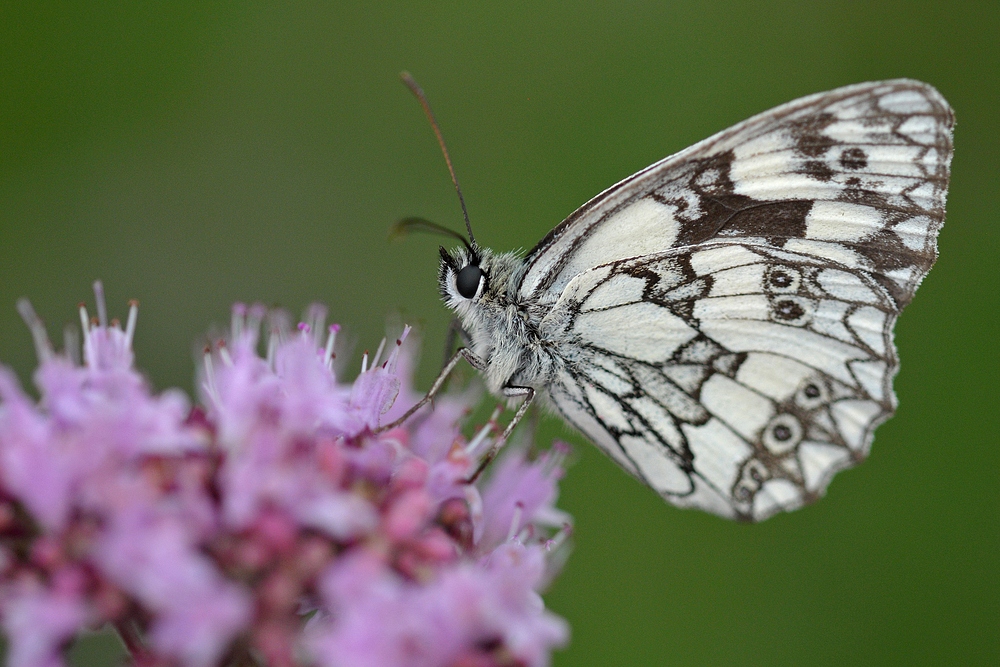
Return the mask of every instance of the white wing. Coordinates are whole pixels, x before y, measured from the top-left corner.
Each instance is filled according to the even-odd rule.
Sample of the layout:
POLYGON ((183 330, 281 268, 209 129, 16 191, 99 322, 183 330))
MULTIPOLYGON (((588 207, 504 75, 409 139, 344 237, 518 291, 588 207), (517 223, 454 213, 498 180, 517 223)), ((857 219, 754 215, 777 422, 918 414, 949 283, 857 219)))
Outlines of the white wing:
POLYGON ((790 250, 825 257, 832 252, 840 260, 869 270, 903 308, 936 258, 936 237, 943 220, 952 148, 953 113, 944 98, 931 86, 910 79, 854 85, 806 97, 767 111, 646 168, 595 197, 549 233, 529 254, 527 271, 520 285, 521 297, 546 306, 555 302, 571 279, 587 269, 621 259, 640 256, 720 238, 757 238, 790 250), (821 244, 833 240, 836 248, 821 244))
POLYGON ((875 428, 896 408, 890 380, 898 370, 891 328, 936 258, 936 238, 943 220, 951 153, 952 110, 934 89, 916 81, 901 80, 852 86, 798 100, 751 119, 656 164, 602 193, 557 227, 531 252, 519 295, 544 313, 541 337, 556 342, 563 365, 547 390, 549 402, 621 465, 677 505, 698 507, 731 518, 758 520, 820 497, 835 472, 864 460, 875 428))
POLYGON ((891 415, 896 403, 890 384, 897 367, 891 332, 897 312, 891 296, 866 272, 806 255, 775 250, 763 244, 720 242, 612 263, 577 275, 541 326, 545 338, 562 341, 557 352, 566 364, 548 390, 549 400, 569 422, 581 430, 625 468, 677 505, 697 507, 731 518, 761 520, 782 509, 793 509, 820 496, 836 471, 861 461, 868 454, 874 428, 891 415))

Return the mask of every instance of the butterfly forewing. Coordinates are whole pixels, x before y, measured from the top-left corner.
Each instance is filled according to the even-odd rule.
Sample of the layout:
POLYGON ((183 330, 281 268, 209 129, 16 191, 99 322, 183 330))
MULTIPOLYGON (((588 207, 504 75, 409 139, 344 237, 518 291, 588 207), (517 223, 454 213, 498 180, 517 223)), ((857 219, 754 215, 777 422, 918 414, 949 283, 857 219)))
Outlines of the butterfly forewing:
POLYGON ((551 232, 529 255, 519 298, 545 308, 538 334, 553 344, 559 363, 544 392, 557 410, 625 468, 677 505, 697 507, 728 517, 757 520, 821 496, 834 473, 865 458, 876 426, 890 416, 896 404, 890 383, 897 367, 891 327, 936 258, 936 237, 942 223, 951 151, 952 110, 934 89, 916 81, 900 80, 852 86, 798 100, 753 118, 647 168, 596 197, 551 232))
POLYGON ((836 252, 841 260, 872 271, 902 308, 936 257, 936 234, 943 220, 951 150, 952 112, 940 94, 928 85, 907 79, 850 86, 797 100, 757 116, 648 167, 597 196, 559 225, 530 253, 520 296, 551 304, 576 275, 594 266, 721 238, 762 238, 777 246, 822 257, 836 252))

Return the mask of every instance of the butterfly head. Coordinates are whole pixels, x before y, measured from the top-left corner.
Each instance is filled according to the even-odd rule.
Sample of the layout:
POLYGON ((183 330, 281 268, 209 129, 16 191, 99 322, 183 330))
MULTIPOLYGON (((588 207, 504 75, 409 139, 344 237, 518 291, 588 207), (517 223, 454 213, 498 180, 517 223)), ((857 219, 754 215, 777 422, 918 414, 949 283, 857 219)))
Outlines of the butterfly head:
POLYGON ((482 248, 473 243, 450 250, 440 248, 441 262, 439 272, 439 285, 442 297, 448 306, 464 320, 475 312, 507 306, 508 287, 522 262, 515 254, 498 254, 488 249, 482 248))

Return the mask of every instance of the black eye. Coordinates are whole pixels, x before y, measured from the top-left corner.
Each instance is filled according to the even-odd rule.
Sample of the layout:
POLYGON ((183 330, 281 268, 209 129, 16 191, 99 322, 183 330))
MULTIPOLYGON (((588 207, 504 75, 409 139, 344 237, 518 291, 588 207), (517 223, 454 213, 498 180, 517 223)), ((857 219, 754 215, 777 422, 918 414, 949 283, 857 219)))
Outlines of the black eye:
POLYGON ((456 284, 458 291, 463 298, 470 299, 474 297, 478 289, 483 273, 479 266, 471 264, 462 269, 457 275, 456 284))

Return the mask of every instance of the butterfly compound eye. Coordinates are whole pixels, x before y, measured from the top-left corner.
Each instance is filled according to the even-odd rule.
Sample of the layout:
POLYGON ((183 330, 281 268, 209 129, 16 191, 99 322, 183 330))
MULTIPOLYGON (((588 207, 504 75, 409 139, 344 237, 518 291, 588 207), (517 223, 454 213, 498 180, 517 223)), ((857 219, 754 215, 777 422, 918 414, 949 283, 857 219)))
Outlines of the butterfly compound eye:
POLYGON ((456 284, 458 291, 463 298, 470 299, 474 297, 478 289, 483 273, 479 266, 471 264, 462 269, 457 275, 456 284))

